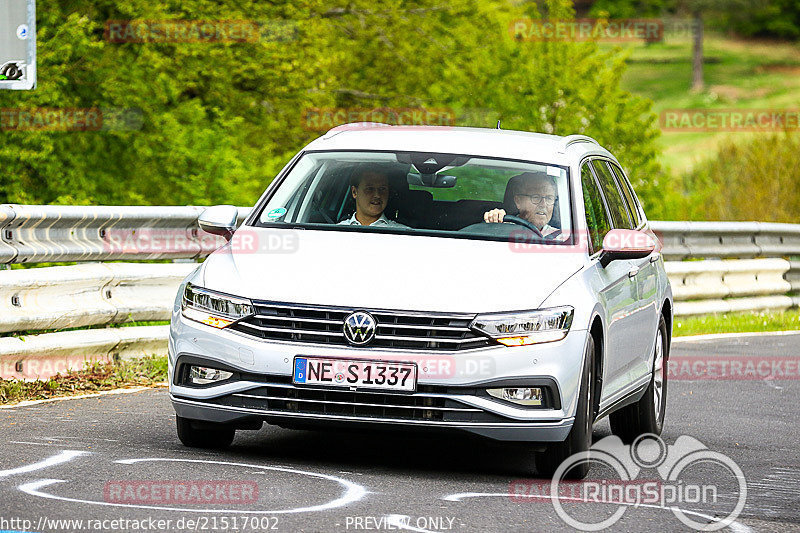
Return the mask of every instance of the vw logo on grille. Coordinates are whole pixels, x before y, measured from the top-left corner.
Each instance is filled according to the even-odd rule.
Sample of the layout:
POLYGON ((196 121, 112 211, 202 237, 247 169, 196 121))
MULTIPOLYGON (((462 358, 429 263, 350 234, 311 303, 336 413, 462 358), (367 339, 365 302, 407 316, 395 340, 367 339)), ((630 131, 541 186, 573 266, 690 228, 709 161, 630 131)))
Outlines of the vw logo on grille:
POLYGON ((356 311, 347 316, 344 321, 343 330, 346 340, 353 345, 364 345, 370 342, 375 336, 377 322, 369 313, 362 311, 356 311))

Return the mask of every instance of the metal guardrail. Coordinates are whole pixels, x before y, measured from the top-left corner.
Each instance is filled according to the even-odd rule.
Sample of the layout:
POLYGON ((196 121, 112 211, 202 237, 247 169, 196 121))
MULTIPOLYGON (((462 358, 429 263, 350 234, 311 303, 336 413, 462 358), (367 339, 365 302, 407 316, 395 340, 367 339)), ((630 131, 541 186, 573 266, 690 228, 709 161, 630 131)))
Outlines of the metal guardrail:
POLYGON ((661 239, 665 260, 680 260, 692 258, 740 258, 800 256, 800 225, 776 223, 748 222, 699 222, 651 221, 651 227, 661 239))
MULTIPOLYGON (((206 256, 225 242, 222 238, 202 231, 197 224, 197 219, 204 207, 187 206, 46 206, 5 204, 0 206, 0 263, 32 263, 86 261, 175 259, 182 258, 192 259, 206 256)), ((239 208, 239 220, 240 224, 249 212, 249 208, 239 208)))
MULTIPOLYGON (((800 255, 800 225, 747 222, 654 222, 650 224, 662 240, 667 272, 673 287, 676 315, 768 309, 784 309, 800 303, 800 297, 789 296, 790 291, 800 291, 800 262, 785 259, 800 255)), ((196 221, 203 207, 106 207, 1 205, 0 210, 0 263, 89 262, 122 260, 201 259, 223 243, 222 238, 200 231, 196 221)), ((197 265, 193 263, 95 263, 5 271, 0 271, 0 333, 114 325, 130 321, 168 321, 178 284, 197 265)), ((75 330, 0 338, 0 377, 35 378, 82 366, 83 361, 166 353, 167 326, 139 326, 75 330)), ((243 220, 250 209, 240 207, 239 220, 243 220)))

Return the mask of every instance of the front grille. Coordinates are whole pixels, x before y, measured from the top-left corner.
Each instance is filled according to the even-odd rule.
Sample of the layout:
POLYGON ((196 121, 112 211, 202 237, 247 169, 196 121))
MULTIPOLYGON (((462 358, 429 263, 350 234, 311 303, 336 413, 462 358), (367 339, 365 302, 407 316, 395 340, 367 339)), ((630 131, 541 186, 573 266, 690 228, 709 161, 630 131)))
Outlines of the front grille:
MULTIPOLYGON (((482 347, 490 345, 489 339, 470 330, 469 325, 476 316, 469 314, 449 314, 409 312, 405 311, 367 310, 377 321, 376 335, 368 347, 399 348, 417 350, 462 350, 482 347)), ((254 302, 256 314, 234 324, 229 328, 264 339, 339 345, 348 345, 343 332, 344 319, 355 309, 349 308, 305 306, 300 305, 268 302, 254 302)))
POLYGON ((421 394, 412 395, 391 393, 342 391, 325 389, 308 389, 276 384, 270 384, 242 393, 236 393, 209 401, 215 404, 291 414, 318 414, 361 417, 381 419, 436 421, 470 420, 481 419, 487 414, 483 411, 449 399, 421 394))

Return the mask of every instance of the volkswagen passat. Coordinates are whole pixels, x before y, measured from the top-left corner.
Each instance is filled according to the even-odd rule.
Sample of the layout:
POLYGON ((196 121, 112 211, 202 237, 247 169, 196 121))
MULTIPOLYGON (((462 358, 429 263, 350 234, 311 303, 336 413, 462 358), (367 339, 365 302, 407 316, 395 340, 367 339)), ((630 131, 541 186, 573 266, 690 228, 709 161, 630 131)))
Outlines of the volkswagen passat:
POLYGON ((306 146, 278 175, 237 230, 235 206, 207 208, 198 221, 205 231, 226 236, 229 242, 207 258, 180 286, 171 321, 169 345, 169 379, 179 438, 187 446, 221 447, 232 443, 236 429, 259 429, 264 421, 285 427, 431 428, 464 431, 499 440, 530 442, 539 473, 552 473, 566 456, 589 448, 593 422, 609 414, 612 430, 628 442, 643 433, 660 433, 664 420, 673 299, 656 239, 619 161, 591 138, 577 135, 565 137, 502 130, 357 124, 338 127, 306 146))

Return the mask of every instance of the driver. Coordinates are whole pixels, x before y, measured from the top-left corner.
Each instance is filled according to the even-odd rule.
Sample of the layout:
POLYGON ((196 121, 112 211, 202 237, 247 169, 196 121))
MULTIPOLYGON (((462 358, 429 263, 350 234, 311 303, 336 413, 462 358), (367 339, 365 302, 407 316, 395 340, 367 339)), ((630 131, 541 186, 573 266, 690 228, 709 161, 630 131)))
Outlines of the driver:
MULTIPOLYGON (((555 182, 548 174, 527 172, 513 177, 509 180, 507 196, 511 196, 518 212, 518 216, 534 224, 540 231, 542 235, 546 237, 551 234, 558 233, 559 229, 549 225, 553 215, 555 202, 558 198, 555 182)), ((502 223, 506 214, 506 209, 496 208, 484 213, 484 221, 488 223, 502 223)))
POLYGON ((390 191, 388 178, 384 171, 378 167, 368 166, 357 169, 350 178, 350 193, 355 200, 356 210, 350 218, 339 222, 340 225, 355 225, 397 228, 407 228, 409 227, 389 219, 385 216, 384 211, 387 205, 390 191))

